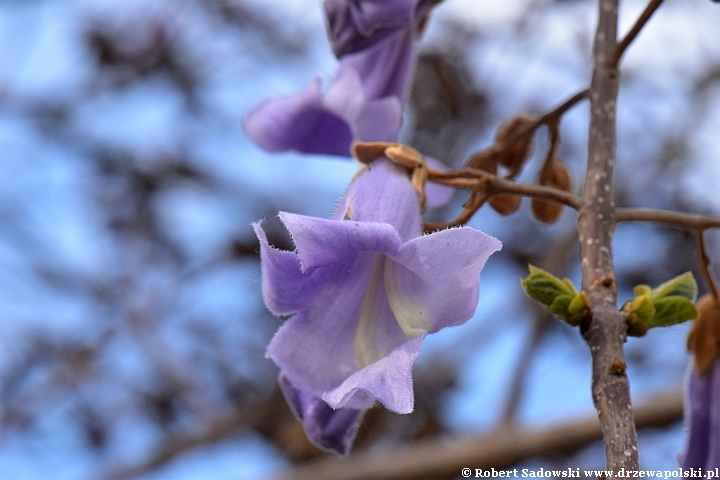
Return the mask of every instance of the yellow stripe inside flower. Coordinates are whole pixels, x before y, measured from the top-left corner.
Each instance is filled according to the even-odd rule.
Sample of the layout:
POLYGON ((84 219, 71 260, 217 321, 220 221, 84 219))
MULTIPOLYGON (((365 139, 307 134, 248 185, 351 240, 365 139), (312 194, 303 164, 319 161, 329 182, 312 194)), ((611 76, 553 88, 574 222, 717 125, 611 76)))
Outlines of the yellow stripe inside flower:
POLYGON ((407 295, 403 294, 403 290, 397 270, 403 268, 382 254, 377 254, 375 258, 363 300, 354 342, 354 352, 356 364, 361 368, 371 364, 384 357, 388 352, 378 352, 378 322, 381 321, 384 301, 388 302, 395 320, 406 336, 410 339, 426 333, 429 327, 429 316, 425 310, 407 295))

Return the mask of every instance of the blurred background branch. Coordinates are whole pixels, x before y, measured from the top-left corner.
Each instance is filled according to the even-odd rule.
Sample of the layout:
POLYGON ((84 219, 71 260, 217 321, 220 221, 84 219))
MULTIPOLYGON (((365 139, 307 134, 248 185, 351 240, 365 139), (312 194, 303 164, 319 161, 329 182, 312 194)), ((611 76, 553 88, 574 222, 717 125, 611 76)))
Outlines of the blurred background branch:
MULTIPOLYGON (((285 480, 299 480, 325 478, 344 480, 408 480, 430 478, 457 478, 462 469, 472 465, 472 469, 508 469, 526 460, 546 455, 573 454, 591 442, 602 438, 597 416, 593 414, 576 420, 540 429, 527 429, 519 430, 511 427, 494 431, 485 436, 476 438, 442 438, 431 441, 425 441, 403 447, 354 455, 346 459, 329 458, 301 467, 290 473, 276 478, 285 480)), ((637 406, 635 412, 637 427, 663 427, 682 418, 683 400, 681 388, 660 393, 651 400, 637 406)))

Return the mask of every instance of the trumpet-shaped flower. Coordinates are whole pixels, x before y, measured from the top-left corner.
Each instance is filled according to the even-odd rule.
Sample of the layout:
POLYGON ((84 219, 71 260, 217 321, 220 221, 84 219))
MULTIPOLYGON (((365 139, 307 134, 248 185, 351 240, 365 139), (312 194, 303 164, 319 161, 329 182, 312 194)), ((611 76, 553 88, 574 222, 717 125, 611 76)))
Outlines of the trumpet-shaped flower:
POLYGON ((697 305, 698 317, 694 321, 688 337, 687 346, 694 356, 694 366, 690 372, 687 392, 685 417, 688 428, 687 443, 681 462, 682 468, 699 468, 710 470, 720 466, 720 304, 716 303, 712 294, 708 293, 699 299, 697 305))
POLYGON ((244 129, 249 138, 266 151, 275 152, 294 150, 305 153, 316 153, 343 156, 350 156, 350 147, 353 140, 395 142, 401 125, 403 106, 409 83, 414 60, 414 35, 409 29, 371 49, 344 57, 333 80, 326 91, 322 93, 320 79, 316 78, 306 89, 298 93, 266 100, 248 113, 243 122, 244 129))
POLYGON ((688 427, 688 441, 681 463, 682 468, 701 468, 709 471, 720 466, 720 360, 715 360, 708 370, 701 374, 694 371, 690 373, 686 405, 686 419, 688 427))
POLYGON ((417 0, 325 0, 324 6, 328 27, 328 31, 334 53, 339 59, 344 55, 366 49, 412 24, 416 17, 417 0))
POLYGON ((269 310, 277 316, 290 316, 271 341, 266 354, 281 368, 281 384, 291 405, 304 424, 309 437, 322 447, 343 453, 349 448, 363 412, 377 400, 390 410, 400 413, 410 413, 414 406, 411 371, 425 336, 446 327, 462 324, 472 316, 479 297, 479 273, 490 255, 502 247, 499 241, 469 227, 457 228, 422 236, 418 197, 405 171, 384 160, 377 160, 354 180, 341 200, 334 219, 322 219, 281 212, 280 217, 292 236, 297 251, 283 251, 271 248, 259 223, 254 225, 261 247, 263 297, 269 310))

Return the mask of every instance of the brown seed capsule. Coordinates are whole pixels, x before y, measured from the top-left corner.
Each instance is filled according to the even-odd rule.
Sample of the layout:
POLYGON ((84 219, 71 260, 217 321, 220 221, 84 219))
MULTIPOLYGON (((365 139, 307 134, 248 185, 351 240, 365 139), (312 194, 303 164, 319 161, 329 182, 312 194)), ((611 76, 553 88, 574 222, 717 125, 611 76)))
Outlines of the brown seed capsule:
MULTIPOLYGON (((500 159, 497 147, 492 148, 475 154, 468 163, 468 165, 495 175, 497 174, 498 163, 500 159)), ((521 198, 516 195, 500 194, 492 196, 488 202, 493 209, 497 211, 500 215, 508 215, 516 211, 519 207, 521 203, 521 198)))
POLYGON ((711 294, 708 293, 700 298, 697 304, 698 316, 694 321, 687 339, 687 349, 694 353, 695 359, 695 370, 699 375, 708 370, 720 352, 720 307, 715 301, 711 294))
POLYGON ((491 148, 474 154, 468 162, 466 166, 486 171, 493 174, 497 174, 497 166, 499 159, 495 148, 491 148))
POLYGON ((533 118, 523 115, 519 115, 500 126, 496 134, 496 142, 500 155, 500 162, 510 170, 508 178, 513 178, 519 173, 532 151, 534 133, 538 126, 533 118))
POLYGON ((570 191, 571 184, 570 177, 567 167, 564 164, 558 157, 554 157, 550 163, 550 166, 548 174, 547 183, 542 183, 545 185, 550 185, 566 191, 570 191))
MULTIPOLYGON (((559 158, 552 158, 544 166, 540 176, 540 185, 554 187, 566 191, 570 191, 570 177, 567 169, 559 158)), ((533 213, 536 218, 545 223, 551 224, 557 221, 562 211, 563 207, 560 203, 533 198, 531 204, 533 213)))
POLYGON ((521 203, 521 199, 518 195, 500 194, 492 197, 488 202, 495 211, 501 215, 508 215, 518 210, 521 203))

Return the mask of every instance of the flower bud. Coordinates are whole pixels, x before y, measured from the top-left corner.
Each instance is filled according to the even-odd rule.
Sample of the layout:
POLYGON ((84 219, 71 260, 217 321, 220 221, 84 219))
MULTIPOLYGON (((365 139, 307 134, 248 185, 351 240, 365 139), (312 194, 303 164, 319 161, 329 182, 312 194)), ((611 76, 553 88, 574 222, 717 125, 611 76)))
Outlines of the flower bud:
POLYGON ((500 194, 492 197, 488 202, 493 209, 502 216, 508 215, 517 211, 521 203, 521 196, 505 194, 500 194))
MULTIPOLYGON (((492 196, 488 202, 493 209, 502 216, 508 215, 516 211, 519 207, 521 203, 521 198, 516 195, 501 194, 492 196)), ((474 156, 472 166, 492 174, 497 174, 497 156, 493 155, 490 151, 474 156)))
POLYGON ((497 174, 497 165, 499 161, 497 148, 493 147, 474 154, 470 159, 467 164, 468 167, 480 169, 493 174, 497 174))
POLYGON ((533 144, 533 137, 537 126, 534 119, 524 115, 520 115, 501 125, 496 134, 496 142, 499 148, 501 155, 500 162, 510 170, 509 178, 515 177, 520 171, 523 165, 532 152, 533 144), (511 140, 513 143, 506 143, 511 140))
MULTIPOLYGON (((540 185, 554 187, 566 191, 570 191, 570 176, 564 164, 557 158, 552 158, 544 166, 540 176, 540 185)), ((563 209, 563 205, 556 202, 533 198, 531 205, 534 216, 539 220, 545 223, 551 224, 557 221, 563 209)))
POLYGON ((694 353, 695 359, 695 371, 699 375, 708 370, 717 357, 720 350, 720 307, 711 294, 709 293, 701 297, 697 303, 698 315, 697 319, 694 321, 687 339, 687 348, 694 353))

